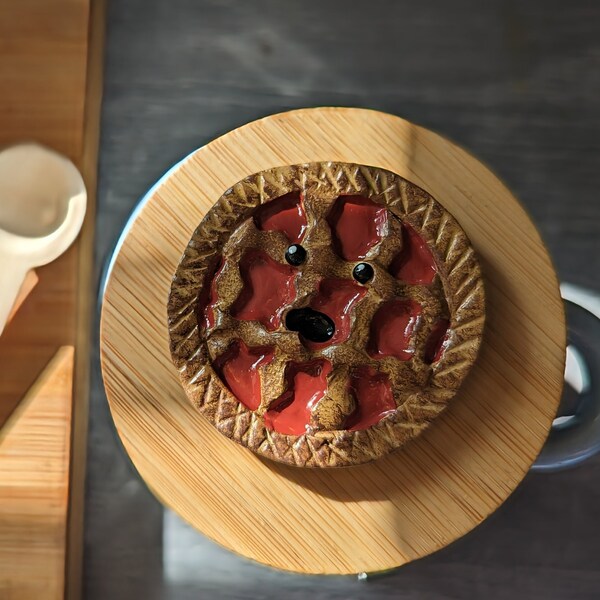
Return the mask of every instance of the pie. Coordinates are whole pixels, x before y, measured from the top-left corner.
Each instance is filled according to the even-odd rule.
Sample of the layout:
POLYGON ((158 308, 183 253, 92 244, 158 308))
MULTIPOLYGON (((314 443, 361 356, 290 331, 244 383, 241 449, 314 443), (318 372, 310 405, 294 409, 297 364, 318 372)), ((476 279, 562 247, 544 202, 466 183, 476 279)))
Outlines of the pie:
POLYGON ((394 173, 375 167, 346 163, 324 162, 277 167, 247 177, 226 191, 209 210, 191 238, 174 275, 168 302, 168 322, 171 354, 189 400, 223 434, 264 457, 303 467, 342 467, 369 462, 395 450, 424 431, 453 398, 477 358, 485 320, 484 288, 478 259, 467 236, 449 212, 427 192, 394 173))

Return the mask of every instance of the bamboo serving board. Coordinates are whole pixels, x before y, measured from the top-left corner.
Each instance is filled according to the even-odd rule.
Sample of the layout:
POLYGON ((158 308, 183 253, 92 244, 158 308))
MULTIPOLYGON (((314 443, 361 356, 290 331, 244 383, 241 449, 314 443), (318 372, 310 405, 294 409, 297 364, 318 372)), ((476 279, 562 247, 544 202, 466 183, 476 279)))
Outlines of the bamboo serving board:
POLYGON ((468 532, 495 510, 518 485, 543 445, 559 402, 563 380, 565 326, 557 279, 547 252, 534 226, 513 196, 487 168, 455 145, 433 133, 394 116, 368 110, 323 108, 296 111, 268 117, 232 131, 190 155, 150 191, 118 249, 106 288, 101 325, 101 345, 104 380, 113 417, 124 444, 138 470, 158 498, 204 534, 233 551, 277 568, 306 573, 348 574, 389 569, 431 553, 468 532), (280 165, 329 160, 362 163, 391 170, 426 189, 457 218, 478 252, 485 276, 487 304, 486 332, 479 360, 450 408, 417 440, 384 459, 363 466, 333 470, 311 470, 285 466, 260 458, 221 435, 188 403, 169 356, 166 305, 172 274, 194 229, 215 200, 229 187, 249 174, 280 165))

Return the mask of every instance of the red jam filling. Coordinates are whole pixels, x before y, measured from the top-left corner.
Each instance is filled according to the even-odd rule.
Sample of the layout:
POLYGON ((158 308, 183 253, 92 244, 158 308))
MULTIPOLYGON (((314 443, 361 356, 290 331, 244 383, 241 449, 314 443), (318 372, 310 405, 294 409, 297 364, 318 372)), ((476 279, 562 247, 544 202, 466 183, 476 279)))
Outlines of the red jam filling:
POLYGON ((196 311, 199 327, 210 328, 214 326, 215 320, 214 308, 218 299, 217 288, 217 280, 224 267, 225 262, 223 256, 217 256, 211 262, 207 271, 198 301, 196 311))
POLYGON ((311 302, 310 307, 315 310, 324 313, 335 323, 335 332, 333 336, 328 342, 320 343, 305 341, 308 348, 316 349, 341 343, 347 340, 350 334, 351 322, 351 312, 356 303, 367 293, 367 288, 358 284, 352 280, 344 279, 325 279, 320 282, 318 292, 311 302))
POLYGON ((377 311, 371 323, 369 347, 369 353, 376 359, 392 356, 402 361, 410 360, 415 352, 411 344, 412 337, 419 322, 421 313, 421 306, 413 300, 407 299, 396 299, 384 303, 377 311))
POLYGON ((385 233, 388 216, 387 209, 366 197, 349 195, 351 196, 340 196, 336 201, 327 218, 329 224, 332 231, 333 243, 337 253, 347 261, 353 261, 365 258, 370 249, 380 242, 385 233))
POLYGON ((243 405, 254 411, 259 407, 261 400, 261 388, 260 377, 258 369, 262 366, 270 363, 274 357, 274 349, 269 347, 249 347, 241 340, 236 340, 214 363, 215 368, 230 390, 243 405))
POLYGON ((448 342, 449 322, 447 319, 440 319, 435 324, 429 336, 425 346, 424 361, 429 364, 436 362, 440 359, 448 342))
POLYGON ((304 235, 307 225, 306 216, 302 202, 302 195, 298 192, 291 192, 285 195, 268 202, 257 209, 254 214, 254 221, 257 228, 263 231, 282 231, 292 243, 300 243, 304 235))
POLYGON ((240 320, 253 321, 259 321, 269 332, 279 328, 282 310, 294 301, 296 293, 294 281, 298 271, 292 267, 277 262, 262 250, 252 249, 245 252, 240 261, 240 272, 244 285, 231 310, 232 316, 240 320))
POLYGON ((424 240, 409 225, 403 224, 403 246, 401 251, 393 260, 389 271, 398 279, 408 284, 417 285, 428 285, 432 283, 437 271, 434 258, 430 249, 424 240))
POLYGON ((268 429, 277 431, 284 434, 293 435, 301 435, 306 433, 307 428, 310 424, 311 413, 317 402, 323 398, 327 390, 327 377, 332 369, 331 363, 323 358, 305 363, 289 363, 286 369, 286 377, 288 388, 280 398, 276 400, 272 408, 265 413, 264 418, 265 425, 268 429))
POLYGON ((394 412, 396 407, 390 382, 387 375, 367 366, 363 366, 353 370, 350 377, 350 390, 356 400, 357 408, 348 418, 345 424, 345 428, 351 431, 363 430, 373 426, 386 416, 394 412))
MULTIPOLYGON (((299 270, 273 260, 264 250, 250 249, 245 251, 239 263, 243 287, 231 308, 231 315, 240 320, 260 322, 269 332, 280 327, 283 310, 292 305, 296 296, 295 280, 299 270)), ((311 414, 316 405, 327 393, 327 378, 333 367, 327 359, 321 358, 303 363, 288 362, 285 370, 286 390, 264 415, 265 426, 270 430, 289 435, 304 435, 311 424, 311 414)), ((380 242, 386 232, 388 216, 386 208, 363 196, 339 196, 327 217, 332 233, 332 242, 338 255, 350 262, 364 259, 370 250, 380 242)), ((368 353, 376 359, 391 357, 408 362, 415 353, 413 339, 421 318, 422 306, 409 298, 396 298, 381 304, 371 321, 368 353)), ((235 341, 214 363, 215 368, 229 389, 244 406, 253 411, 260 406, 262 394, 259 369, 273 360, 275 349, 271 347, 248 347, 241 339, 235 341)), ((368 429, 396 410, 391 384, 388 375, 365 365, 351 370, 348 387, 356 402, 356 409, 346 420, 343 428, 352 431, 368 429)), ((327 316, 336 326, 330 341, 319 343, 302 338, 307 348, 313 350, 345 342, 351 335, 352 311, 369 290, 351 279, 322 279, 308 308, 327 316)), ((436 264, 430 248, 411 226, 402 224, 403 247, 390 266, 391 275, 410 285, 430 285, 436 276, 436 264)), ((264 231, 282 231, 292 243, 299 243, 305 235, 307 223, 302 196, 299 192, 291 192, 258 208, 253 217, 257 228, 264 231)), ((224 257, 215 258, 208 272, 197 306, 198 322, 201 327, 212 328, 215 324, 215 308, 218 301, 217 284, 225 265, 224 257)), ((449 320, 439 318, 428 337, 424 351, 424 361, 430 365, 440 359, 448 342, 449 320)))

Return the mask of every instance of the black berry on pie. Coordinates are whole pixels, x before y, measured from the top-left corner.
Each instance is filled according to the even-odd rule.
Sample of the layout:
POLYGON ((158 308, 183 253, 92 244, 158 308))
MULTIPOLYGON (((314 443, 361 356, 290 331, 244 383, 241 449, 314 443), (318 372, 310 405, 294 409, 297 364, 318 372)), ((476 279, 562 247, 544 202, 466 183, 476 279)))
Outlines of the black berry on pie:
POLYGON ((358 263, 354 268, 352 274, 355 280, 360 283, 365 284, 373 278, 374 272, 373 268, 370 264, 366 263, 358 263))
POLYGON ((299 266, 305 262, 306 258, 306 251, 301 245, 297 244, 291 244, 286 251, 285 257, 288 263, 294 266, 299 266))

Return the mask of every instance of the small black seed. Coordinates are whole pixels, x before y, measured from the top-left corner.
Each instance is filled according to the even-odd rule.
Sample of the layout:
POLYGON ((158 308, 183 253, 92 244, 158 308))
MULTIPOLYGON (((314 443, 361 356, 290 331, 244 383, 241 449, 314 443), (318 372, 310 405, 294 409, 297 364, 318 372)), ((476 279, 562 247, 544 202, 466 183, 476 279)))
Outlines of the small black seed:
POLYGON ((353 276, 359 283, 364 284, 373 278, 374 274, 373 268, 370 264, 366 263, 359 263, 354 267, 353 272, 353 276))
POLYGON ((298 266, 302 264, 306 259, 306 250, 302 246, 297 244, 292 244, 294 245, 289 246, 286 252, 285 257, 288 263, 294 266, 298 266))

